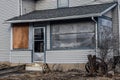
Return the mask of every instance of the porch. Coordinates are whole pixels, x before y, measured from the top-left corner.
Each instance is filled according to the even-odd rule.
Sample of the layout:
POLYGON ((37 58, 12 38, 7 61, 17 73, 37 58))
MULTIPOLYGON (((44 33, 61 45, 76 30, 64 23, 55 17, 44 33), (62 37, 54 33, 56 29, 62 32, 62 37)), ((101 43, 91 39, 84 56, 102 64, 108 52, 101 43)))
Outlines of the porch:
POLYGON ((112 22, 113 24, 112 18, 114 19, 111 13, 113 9, 116 5, 116 3, 105 3, 107 4, 102 4, 76 7, 72 8, 58 9, 49 10, 45 11, 34 11, 28 14, 26 14, 22 16, 13 18, 8 20, 12 25, 11 28, 11 44, 10 61, 14 63, 30 63, 34 62, 53 63, 80 63, 86 63, 87 61, 87 55, 89 54, 93 54, 93 55, 97 53, 97 50, 106 31, 110 32, 111 33, 113 27, 112 26, 112 22), (96 7, 101 9, 97 9, 97 12, 95 12, 96 7), (67 12, 72 12, 70 14, 67 12), (53 15, 48 15, 50 14, 55 14, 53 15), (72 11, 76 10, 73 13, 72 11), (64 10, 64 16, 63 13, 62 13, 64 10), (82 11, 83 13, 79 12, 82 11), (89 7, 90 9, 87 8, 89 7), (85 8, 84 10, 82 9, 85 8))

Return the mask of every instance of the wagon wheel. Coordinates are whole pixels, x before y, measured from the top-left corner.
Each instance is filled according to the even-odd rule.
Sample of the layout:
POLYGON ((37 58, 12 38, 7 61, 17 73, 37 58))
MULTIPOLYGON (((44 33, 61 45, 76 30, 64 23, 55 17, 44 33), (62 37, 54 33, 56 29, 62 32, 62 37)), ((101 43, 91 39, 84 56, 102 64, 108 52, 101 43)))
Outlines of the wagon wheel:
POLYGON ((102 74, 106 74, 107 70, 108 70, 106 62, 103 62, 105 61, 99 58, 96 58, 96 62, 98 63, 97 68, 97 72, 102 74))
POLYGON ((87 72, 91 74, 92 72, 92 74, 95 73, 105 74, 107 71, 107 65, 102 59, 98 58, 96 58, 96 61, 92 62, 92 66, 90 61, 88 61, 85 66, 85 68, 87 72))
MULTIPOLYGON (((91 67, 89 62, 87 62, 85 66, 86 71, 89 73, 91 73, 91 67)), ((101 63, 97 62, 96 62, 94 66, 94 72, 97 73, 98 73, 99 65, 101 63)))

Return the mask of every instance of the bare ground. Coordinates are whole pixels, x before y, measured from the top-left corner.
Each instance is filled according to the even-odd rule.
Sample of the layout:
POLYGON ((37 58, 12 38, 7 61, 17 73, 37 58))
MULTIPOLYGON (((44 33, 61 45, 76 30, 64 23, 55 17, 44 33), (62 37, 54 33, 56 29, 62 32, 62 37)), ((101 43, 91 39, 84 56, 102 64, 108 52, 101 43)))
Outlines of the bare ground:
POLYGON ((67 72, 51 72, 47 73, 35 72, 28 72, 24 71, 24 72, 8 73, 10 74, 2 75, 0 76, 0 80, 120 80, 120 74, 116 74, 112 77, 104 77, 106 76, 100 77, 101 76, 93 77, 86 77, 84 73, 84 72, 69 71, 67 72))
MULTIPOLYGON (((47 73, 35 72, 21 71, 13 73, 3 74, 5 75, 0 75, 0 80, 120 80, 120 74, 116 74, 113 76, 108 76, 110 77, 106 76, 102 76, 90 77, 86 76, 86 72, 81 70, 71 70, 63 72, 57 71, 52 71, 47 73)), ((10 67, 8 66, 11 64, 7 63, 0 63, 0 68, 10 67)))

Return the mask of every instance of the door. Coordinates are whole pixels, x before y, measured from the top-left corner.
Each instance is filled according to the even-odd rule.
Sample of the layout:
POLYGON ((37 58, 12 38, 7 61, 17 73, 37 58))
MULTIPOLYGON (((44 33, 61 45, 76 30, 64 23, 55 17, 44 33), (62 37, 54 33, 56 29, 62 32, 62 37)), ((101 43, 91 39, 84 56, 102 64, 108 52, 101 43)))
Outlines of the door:
POLYGON ((43 62, 44 60, 45 44, 45 27, 36 27, 38 28, 34 28, 34 35, 33 46, 34 44, 33 49, 34 49, 33 52, 33 62, 43 62))

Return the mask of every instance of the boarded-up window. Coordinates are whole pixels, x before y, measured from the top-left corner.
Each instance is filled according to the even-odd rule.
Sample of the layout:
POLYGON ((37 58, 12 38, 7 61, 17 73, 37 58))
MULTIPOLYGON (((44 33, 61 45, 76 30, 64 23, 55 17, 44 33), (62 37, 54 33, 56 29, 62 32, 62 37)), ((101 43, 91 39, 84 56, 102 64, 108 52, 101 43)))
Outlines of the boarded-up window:
POLYGON ((13 49, 28 49, 29 35, 29 24, 14 24, 13 27, 13 49))

